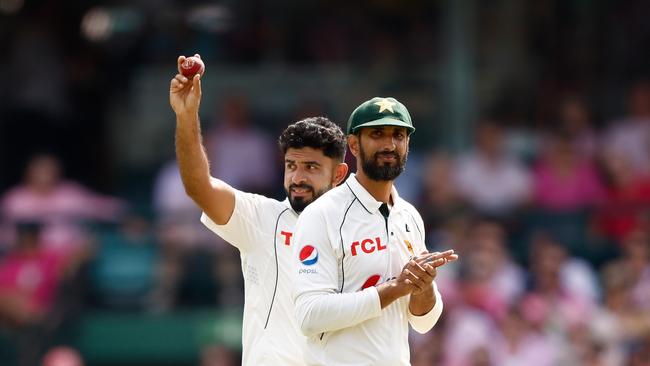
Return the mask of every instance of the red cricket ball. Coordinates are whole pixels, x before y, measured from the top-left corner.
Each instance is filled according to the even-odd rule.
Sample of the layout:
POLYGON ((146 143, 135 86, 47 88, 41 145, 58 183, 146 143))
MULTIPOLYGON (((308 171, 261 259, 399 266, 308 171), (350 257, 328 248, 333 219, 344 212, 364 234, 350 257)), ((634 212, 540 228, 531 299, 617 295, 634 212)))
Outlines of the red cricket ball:
POLYGON ((202 60, 197 57, 192 56, 186 58, 181 65, 181 74, 189 78, 191 78, 196 74, 204 75, 203 74, 205 70, 205 66, 202 60))

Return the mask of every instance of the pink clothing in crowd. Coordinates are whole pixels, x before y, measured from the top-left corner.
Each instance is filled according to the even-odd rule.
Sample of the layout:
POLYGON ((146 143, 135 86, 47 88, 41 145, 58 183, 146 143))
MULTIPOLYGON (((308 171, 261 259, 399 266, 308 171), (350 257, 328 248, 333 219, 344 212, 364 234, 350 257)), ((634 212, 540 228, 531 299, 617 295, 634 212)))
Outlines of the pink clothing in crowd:
POLYGON ((54 303, 56 295, 57 287, 60 281, 63 262, 60 257, 51 252, 40 250, 34 254, 12 253, 0 261, 0 295, 12 295, 25 296, 27 300, 28 311, 36 313, 44 313, 48 311, 54 303))
POLYGON ((71 247, 77 247, 83 244, 85 237, 78 223, 86 220, 108 220, 115 219, 124 205, 119 200, 95 194, 82 186, 71 182, 64 182, 58 184, 47 192, 43 193, 31 189, 26 185, 21 185, 11 189, 5 194, 0 204, 0 210, 7 226, 6 233, 6 241, 10 243, 15 241, 15 234, 12 228, 13 224, 20 221, 39 221, 46 224, 43 234, 43 242, 46 247, 64 250, 71 247))
POLYGON ((552 366, 557 365, 557 352, 552 343, 545 337, 539 333, 531 332, 526 332, 517 339, 516 343, 507 339, 500 333, 493 334, 488 349, 493 365, 506 366, 519 366, 523 365, 530 366, 552 366))
POLYGON ((561 211, 574 210, 587 207, 595 204, 603 200, 605 195, 605 190, 593 165, 586 161, 576 164, 575 169, 568 174, 563 176, 546 161, 541 161, 534 170, 534 194, 535 202, 542 208, 561 211))

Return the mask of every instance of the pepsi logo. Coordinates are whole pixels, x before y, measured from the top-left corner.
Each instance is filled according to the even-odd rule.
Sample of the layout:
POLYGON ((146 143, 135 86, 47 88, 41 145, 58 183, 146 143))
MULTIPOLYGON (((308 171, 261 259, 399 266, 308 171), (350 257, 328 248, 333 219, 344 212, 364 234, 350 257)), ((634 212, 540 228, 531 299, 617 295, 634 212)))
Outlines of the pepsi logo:
POLYGON ((314 247, 310 245, 306 245, 300 250, 299 257, 299 258, 302 264, 305 265, 309 266, 315 264, 318 260, 318 252, 315 247, 314 247))
POLYGON ((361 288, 361 290, 371 287, 376 286, 379 282, 381 280, 381 276, 377 274, 370 276, 364 283, 361 288))

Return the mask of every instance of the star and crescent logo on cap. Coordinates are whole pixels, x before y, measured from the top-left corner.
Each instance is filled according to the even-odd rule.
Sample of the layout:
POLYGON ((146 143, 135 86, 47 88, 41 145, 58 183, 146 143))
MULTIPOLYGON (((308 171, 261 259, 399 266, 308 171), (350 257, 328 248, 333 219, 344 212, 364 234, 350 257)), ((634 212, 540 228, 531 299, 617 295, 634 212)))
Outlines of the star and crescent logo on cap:
POLYGON ((379 101, 374 103, 375 105, 379 106, 379 113, 381 113, 387 110, 391 112, 392 113, 394 113, 393 106, 397 103, 392 102, 387 99, 384 98, 379 101))

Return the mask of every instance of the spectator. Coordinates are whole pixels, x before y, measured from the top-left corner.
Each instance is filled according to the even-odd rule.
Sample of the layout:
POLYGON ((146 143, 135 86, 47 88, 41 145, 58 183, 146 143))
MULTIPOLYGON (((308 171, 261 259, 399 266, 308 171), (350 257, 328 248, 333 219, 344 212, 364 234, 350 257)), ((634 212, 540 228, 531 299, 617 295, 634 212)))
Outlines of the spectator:
POLYGON ((58 255, 42 246, 41 224, 32 222, 22 222, 17 225, 17 240, 14 247, 0 262, 0 322, 10 326, 18 357, 19 366, 35 364, 43 347, 51 335, 51 331, 55 328, 59 314, 54 313, 59 288, 62 282, 66 270, 70 269, 71 264, 66 262, 58 255))
POLYGON ((449 227, 452 221, 457 218, 462 217, 466 214, 466 207, 464 207, 459 197, 453 182, 452 178, 454 174, 454 166, 451 157, 443 153, 430 153, 427 158, 424 165, 423 179, 423 190, 420 205, 425 227, 430 231, 426 234, 431 243, 435 243, 437 247, 451 247, 453 243, 457 243, 460 240, 455 240, 453 230, 449 227))
POLYGON ((630 348, 647 333, 650 332, 650 314, 639 307, 639 303, 635 301, 634 296, 635 281, 634 274, 640 268, 647 267, 647 265, 639 265, 645 260, 628 257, 634 252, 630 250, 629 254, 620 259, 615 260, 605 266, 602 271, 603 287, 604 294, 603 299, 603 305, 594 315, 590 322, 590 330, 595 339, 604 345, 605 356, 612 365, 631 364, 630 348))
POLYGON ((556 131, 551 133, 546 142, 541 159, 536 165, 534 171, 534 201, 537 207, 550 211, 561 212, 572 212, 591 207, 600 202, 604 196, 604 188, 594 165, 591 160, 577 150, 576 143, 567 133, 556 131))
POLYGON ((596 211, 594 220, 597 227, 602 234, 618 243, 623 243, 622 239, 635 229, 639 228, 650 209, 650 175, 636 174, 630 163, 622 154, 609 153, 604 156, 603 160, 608 180, 608 185, 604 202, 596 211))
POLYGON ((531 181, 528 171, 518 162, 504 153, 502 128, 495 122, 490 120, 483 120, 477 128, 476 143, 476 149, 460 158, 456 164, 456 172, 454 181, 460 196, 474 208, 481 213, 500 216, 506 216, 512 213, 529 201, 531 190, 531 181))
POLYGON ((154 295, 159 283, 159 250, 149 223, 145 218, 138 215, 132 214, 121 223, 119 229, 99 234, 98 239, 98 249, 92 265, 93 282, 99 304, 116 309, 151 309, 153 305, 154 295))
MULTIPOLYGON (((188 271, 186 264, 190 264, 188 258, 199 255, 212 259, 216 251, 227 249, 226 243, 214 239, 198 219, 202 213, 198 207, 187 195, 181 179, 177 163, 174 159, 163 166, 155 179, 152 200, 156 218, 156 230, 161 250, 160 286, 156 294, 155 305, 161 309, 169 309, 179 301, 177 297, 181 290, 182 281, 188 271)), ((208 277, 212 277, 212 273, 208 272, 208 277)))
POLYGON ((57 287, 63 275, 64 263, 60 256, 42 247, 41 224, 33 222, 22 222, 17 225, 17 241, 14 247, 0 263, 0 295, 4 318, 12 324, 20 326, 33 322, 41 322, 52 308, 56 298, 57 287))
POLYGON ((508 255, 504 228, 497 222, 490 219, 483 219, 475 221, 462 247, 464 260, 459 263, 460 270, 454 286, 441 282, 441 291, 450 299, 449 313, 444 339, 445 349, 445 366, 462 366, 486 363, 499 366, 484 351, 492 347, 492 338, 498 333, 499 321, 504 318, 511 307, 518 302, 525 290, 525 273, 508 255))
POLYGON ((277 155, 272 138, 265 133, 255 128, 251 124, 247 100, 240 96, 231 96, 224 101, 222 114, 219 125, 207 133, 206 140, 206 150, 213 170, 213 175, 221 178, 233 186, 248 191, 259 193, 273 193, 272 188, 276 182, 274 181, 275 175, 273 168, 277 155), (237 155, 237 159, 231 158, 237 155))
POLYGON ((159 172, 154 182, 152 202, 161 238, 164 242, 173 242, 177 245, 190 249, 210 245, 212 240, 202 224, 196 223, 201 211, 185 192, 176 161, 172 160, 165 164, 159 172))
POLYGON ((460 289, 463 302, 484 311, 494 319, 501 319, 507 310, 523 295, 525 288, 524 278, 525 274, 522 268, 512 260, 508 253, 504 228, 496 222, 488 220, 482 220, 473 226, 468 243, 463 247, 466 251, 465 258, 461 263, 460 289))
POLYGON ((631 300, 638 308, 650 315, 650 235, 646 232, 638 230, 629 234, 625 239, 623 260, 625 261, 627 271, 629 271, 632 283, 631 294, 631 300))
POLYGON ((527 321, 516 307, 505 313, 503 318, 499 322, 499 331, 491 335, 489 347, 485 348, 488 350, 492 364, 502 366, 518 366, 522 365, 531 366, 551 366, 558 365, 559 356, 558 351, 549 340, 530 326, 527 321))
POLYGON ((119 200, 94 193, 76 182, 63 180, 60 161, 52 155, 38 155, 29 161, 26 169, 23 183, 9 190, 2 198, 0 202, 0 210, 10 233, 8 237, 12 237, 10 226, 20 221, 38 221, 44 223, 43 238, 43 246, 71 255, 83 250, 87 243, 87 239, 80 224, 88 220, 116 220, 125 205, 119 200))
POLYGON ((557 117, 559 124, 559 128, 569 136, 573 145, 575 151, 582 157, 587 160, 593 159, 596 155, 598 140, 598 136, 592 125, 592 117, 588 106, 584 97, 577 95, 565 95, 559 102, 557 117))
POLYGON ((532 325, 555 340, 565 338, 574 327, 587 323, 596 304, 598 296, 598 289, 595 275, 588 264, 578 258, 570 257, 564 247, 545 234, 539 234, 533 240, 530 256, 531 279, 532 285, 530 290, 523 300, 523 314, 532 325))
POLYGON ((604 136, 603 146, 606 153, 619 155, 623 158, 630 162, 632 170, 637 173, 650 174, 650 83, 647 81, 638 81, 633 85, 629 91, 627 103, 628 115, 612 122, 609 127, 604 136))
POLYGON ((167 310, 180 305, 212 305, 216 303, 237 306, 243 303, 241 274, 238 265, 238 253, 220 238, 215 238, 201 223, 197 218, 200 217, 201 211, 185 192, 181 179, 177 163, 173 161, 166 164, 159 173, 154 184, 153 204, 156 211, 158 236, 162 249, 159 287, 154 300, 155 306, 162 310, 167 310))
POLYGON ((636 309, 650 313, 650 234, 637 230, 628 234, 624 239, 622 257, 608 264, 609 271, 617 271, 625 280, 629 292, 627 302, 636 309))
POLYGON ((491 341, 494 334, 497 330, 497 326, 494 320, 485 313, 470 306, 456 305, 449 313, 446 317, 447 321, 446 323, 443 343, 444 351, 444 361, 441 365, 448 366, 465 366, 470 364, 473 354, 478 350, 491 347, 491 341))

